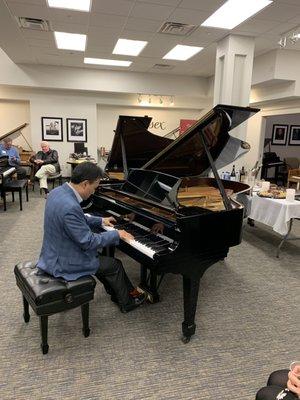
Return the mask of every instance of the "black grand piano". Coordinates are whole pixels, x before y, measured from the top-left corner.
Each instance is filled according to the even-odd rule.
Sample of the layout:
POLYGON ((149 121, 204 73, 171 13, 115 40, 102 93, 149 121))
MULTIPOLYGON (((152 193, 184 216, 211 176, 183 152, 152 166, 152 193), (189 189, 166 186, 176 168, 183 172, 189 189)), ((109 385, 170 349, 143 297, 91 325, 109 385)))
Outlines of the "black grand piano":
POLYGON ((152 118, 147 116, 130 116, 120 115, 118 121, 111 150, 107 162, 105 169, 105 172, 114 176, 113 174, 124 173, 125 177, 128 175, 128 168, 140 168, 148 161, 158 154, 162 150, 174 141, 169 138, 156 135, 152 133, 148 130, 152 118))
POLYGON ((121 241, 118 248, 141 264, 141 288, 148 292, 154 302, 159 300, 158 287, 164 274, 169 273, 181 274, 183 278, 184 320, 182 324, 183 342, 187 343, 195 332, 195 317, 200 279, 206 270, 212 265, 226 257, 230 247, 237 245, 241 242, 243 215, 243 207, 232 198, 234 194, 249 190, 249 186, 238 182, 221 181, 216 170, 229 163, 250 149, 248 144, 230 136, 228 132, 259 111, 258 109, 219 105, 214 108, 181 136, 170 144, 142 167, 129 170, 127 178, 124 182, 111 184, 101 184, 93 197, 93 212, 105 210, 117 219, 116 229, 124 229, 133 234, 135 239, 129 242, 121 241), (213 174, 213 178, 207 176, 209 172, 213 174))

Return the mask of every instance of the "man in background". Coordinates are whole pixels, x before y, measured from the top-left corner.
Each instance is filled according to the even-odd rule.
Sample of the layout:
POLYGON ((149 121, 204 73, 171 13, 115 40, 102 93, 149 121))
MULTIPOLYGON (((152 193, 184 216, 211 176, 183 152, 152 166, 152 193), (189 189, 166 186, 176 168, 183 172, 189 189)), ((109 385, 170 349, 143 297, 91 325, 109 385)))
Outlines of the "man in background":
POLYGON ((20 158, 19 153, 16 147, 12 146, 12 139, 9 137, 3 139, 3 144, 0 144, 0 156, 8 156, 8 162, 10 166, 15 167, 17 174, 17 178, 20 179, 26 179, 26 170, 25 168, 20 166, 21 161, 20 158))
POLYGON ((55 174, 60 172, 60 166, 58 160, 58 153, 56 150, 50 149, 48 142, 42 140, 41 145, 41 151, 38 151, 35 155, 30 158, 30 162, 34 163, 37 169, 38 169, 34 176, 39 179, 40 189, 44 191, 46 198, 49 192, 47 181, 47 177, 55 174))

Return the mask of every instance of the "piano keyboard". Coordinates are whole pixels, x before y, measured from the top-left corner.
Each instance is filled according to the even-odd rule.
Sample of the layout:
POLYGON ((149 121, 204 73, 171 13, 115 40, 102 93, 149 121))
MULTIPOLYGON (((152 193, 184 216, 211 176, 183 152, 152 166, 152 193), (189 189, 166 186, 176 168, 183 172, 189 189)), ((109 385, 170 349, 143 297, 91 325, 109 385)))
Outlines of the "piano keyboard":
MULTIPOLYGON (((173 244, 173 240, 162 234, 157 233, 157 234, 152 233, 150 229, 135 221, 131 222, 124 220, 119 224, 115 224, 114 227, 106 226, 102 225, 102 228, 107 231, 118 229, 122 229, 132 234, 136 238, 125 242, 129 244, 134 248, 149 257, 153 259, 155 254, 160 255, 164 254, 172 250, 171 245, 173 244)), ((117 218, 121 218, 123 217, 119 214, 111 210, 107 210, 108 213, 117 218)))

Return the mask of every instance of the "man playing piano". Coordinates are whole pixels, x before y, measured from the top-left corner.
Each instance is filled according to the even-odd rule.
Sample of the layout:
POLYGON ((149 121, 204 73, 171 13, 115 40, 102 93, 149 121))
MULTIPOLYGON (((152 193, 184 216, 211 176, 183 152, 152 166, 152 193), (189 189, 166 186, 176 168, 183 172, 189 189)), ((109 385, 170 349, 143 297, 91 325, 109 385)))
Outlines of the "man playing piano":
POLYGON ((78 165, 73 171, 70 183, 66 183, 50 192, 45 208, 43 244, 37 266, 42 270, 55 277, 60 277, 68 281, 75 280, 83 276, 95 274, 98 279, 103 283, 107 293, 111 295, 111 299, 118 304, 122 312, 128 312, 136 308, 144 302, 146 295, 138 292, 133 286, 125 272, 122 263, 117 259, 103 256, 98 254, 98 249, 119 244, 119 239, 130 240, 134 237, 124 230, 114 230, 101 233, 94 233, 91 229, 103 225, 112 227, 115 221, 113 217, 104 218, 92 216, 84 213, 80 205, 82 201, 88 199, 95 191, 103 174, 102 170, 95 164, 89 162, 85 162, 78 165))
POLYGON ((20 158, 18 150, 13 146, 12 145, 12 139, 9 137, 7 137, 3 139, 3 144, 0 144, 0 156, 4 156, 6 155, 9 157, 8 162, 11 167, 15 167, 17 174, 17 178, 20 179, 26 179, 26 169, 20 166, 21 161, 20 158))

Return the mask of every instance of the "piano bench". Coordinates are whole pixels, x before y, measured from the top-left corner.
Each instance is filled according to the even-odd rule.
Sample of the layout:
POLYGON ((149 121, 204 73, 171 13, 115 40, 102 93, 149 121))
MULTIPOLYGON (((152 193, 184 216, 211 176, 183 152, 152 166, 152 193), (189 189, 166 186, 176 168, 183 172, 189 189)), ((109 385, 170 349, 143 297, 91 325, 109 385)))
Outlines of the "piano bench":
POLYGON ((22 179, 18 180, 13 180, 6 182, 3 188, 3 196, 4 202, 3 200, 4 206, 4 211, 6 211, 6 195, 7 191, 12 193, 12 199, 14 203, 14 193, 17 192, 19 193, 19 200, 20 208, 21 212, 23 208, 22 205, 22 191, 25 187, 26 196, 26 200, 28 203, 28 180, 26 179, 22 179))
POLYGON ((42 353, 47 355, 49 347, 47 342, 48 332, 48 316, 80 306, 81 310, 83 326, 82 330, 84 337, 88 337, 90 333, 89 324, 89 301, 93 300, 96 281, 92 276, 87 276, 80 278, 75 281, 66 281, 61 278, 55 278, 41 271, 33 262, 28 261, 18 263, 15 267, 14 271, 17 285, 22 292, 24 313, 23 315, 25 323, 28 323, 30 318, 29 309, 29 304, 40 320, 41 344, 42 353))

